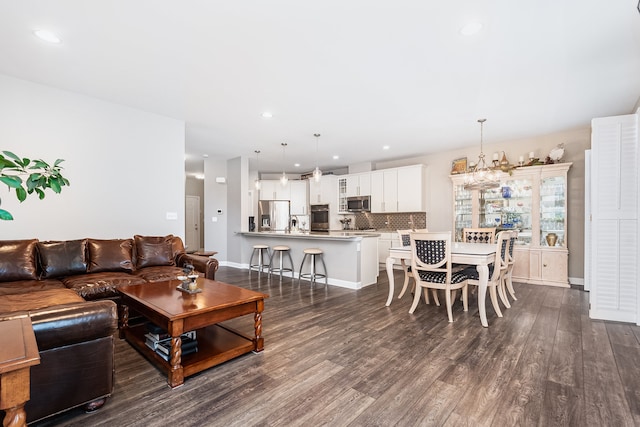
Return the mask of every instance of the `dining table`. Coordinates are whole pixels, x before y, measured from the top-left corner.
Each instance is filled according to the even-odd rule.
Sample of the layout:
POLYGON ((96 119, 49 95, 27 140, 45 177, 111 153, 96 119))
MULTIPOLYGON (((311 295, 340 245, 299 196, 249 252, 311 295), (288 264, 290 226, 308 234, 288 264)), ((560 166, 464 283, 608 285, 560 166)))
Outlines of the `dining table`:
MULTIPOLYGON (((485 301, 486 297, 489 273, 489 265, 495 262, 496 248, 494 244, 457 242, 451 244, 451 262, 455 264, 475 265, 479 275, 478 284, 478 306, 481 323, 483 327, 488 327, 485 301)), ((411 246, 402 246, 400 247, 391 247, 389 251, 389 255, 386 261, 386 267, 389 284, 389 294, 385 305, 389 307, 393 299, 395 289, 394 272, 394 263, 399 260, 405 273, 405 284, 407 284, 409 279, 409 274, 407 270, 407 263, 410 264, 412 257, 411 246)))

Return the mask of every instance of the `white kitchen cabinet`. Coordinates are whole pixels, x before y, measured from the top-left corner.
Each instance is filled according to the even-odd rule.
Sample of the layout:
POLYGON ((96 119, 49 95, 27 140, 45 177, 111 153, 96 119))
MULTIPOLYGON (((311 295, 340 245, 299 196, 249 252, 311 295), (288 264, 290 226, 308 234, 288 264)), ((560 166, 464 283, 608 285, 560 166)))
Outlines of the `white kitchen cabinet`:
POLYGON ((499 230, 517 230, 519 234, 514 250, 516 261, 512 275, 514 281, 526 283, 568 287, 567 208, 568 191, 567 186, 567 174, 572 163, 561 163, 549 165, 522 167, 513 170, 511 174, 501 173, 501 186, 495 189, 479 190, 464 190, 464 175, 452 175, 453 189, 453 227, 455 241, 462 241, 462 228, 495 227, 499 230), (554 242, 546 236, 556 234, 554 246, 549 245, 548 240, 554 242))
POLYGON ((397 247, 401 245, 398 233, 394 232, 395 233, 379 233, 380 235, 378 242, 378 262, 381 264, 385 264, 387 259, 389 255, 389 249, 392 247, 397 247))
POLYGON ((397 169, 387 169, 371 172, 371 213, 389 213, 398 212, 398 178, 397 169))
POLYGON ((359 174, 346 175, 346 197, 359 196, 365 196, 370 195, 371 191, 371 180, 370 173, 359 173, 359 174))
POLYGON ((337 184, 337 177, 334 175, 322 175, 320 182, 317 182, 313 179, 309 179, 309 204, 313 205, 320 204, 336 205, 338 199, 337 194, 338 189, 337 184))
POLYGON ((284 187, 279 180, 261 180, 260 200, 290 200, 291 198, 290 181, 284 187))
POLYGON ((290 189, 290 211, 291 215, 308 215, 308 189, 307 191, 308 184, 307 180, 294 180, 288 182, 290 189))
POLYGON ((426 207, 426 197, 424 194, 425 184, 424 186, 425 168, 423 165, 414 165, 412 166, 397 168, 397 212, 418 212, 425 211, 426 207))
POLYGON ((424 180, 424 165, 414 165, 405 167, 385 169, 371 172, 371 213, 417 212, 425 211, 424 180))

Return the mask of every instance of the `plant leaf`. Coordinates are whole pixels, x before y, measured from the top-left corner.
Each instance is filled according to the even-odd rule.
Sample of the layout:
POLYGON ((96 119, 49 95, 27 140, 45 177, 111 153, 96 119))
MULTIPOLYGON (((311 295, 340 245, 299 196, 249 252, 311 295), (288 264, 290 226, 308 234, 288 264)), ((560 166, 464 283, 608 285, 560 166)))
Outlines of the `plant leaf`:
POLYGON ((16 188, 16 195, 19 201, 22 202, 26 199, 27 195, 27 193, 24 188, 20 187, 18 188, 16 188))
POLYGON ((44 191, 39 188, 35 188, 35 192, 37 193, 40 200, 41 200, 45 198, 45 194, 44 191))
POLYGON ((12 188, 20 188, 22 184, 22 180, 20 177, 16 176, 10 176, 2 175, 4 176, 0 176, 0 182, 2 182, 12 188))
POLYGON ((56 193, 60 193, 61 191, 61 186, 57 178, 50 178, 48 183, 50 188, 56 193))
POLYGON ((17 166, 16 164, 8 159, 4 158, 5 157, 0 156, 0 170, 4 168, 16 168, 17 166))
POLYGON ((3 154, 10 158, 19 163, 21 160, 20 158, 13 153, 9 151, 3 151, 3 154))
POLYGON ((0 220, 12 220, 14 219, 11 214, 7 211, 2 209, 0 209, 0 220))
POLYGON ((63 159, 57 159, 54 163, 53 167, 56 168, 54 167, 59 167, 57 166, 65 160, 63 159))

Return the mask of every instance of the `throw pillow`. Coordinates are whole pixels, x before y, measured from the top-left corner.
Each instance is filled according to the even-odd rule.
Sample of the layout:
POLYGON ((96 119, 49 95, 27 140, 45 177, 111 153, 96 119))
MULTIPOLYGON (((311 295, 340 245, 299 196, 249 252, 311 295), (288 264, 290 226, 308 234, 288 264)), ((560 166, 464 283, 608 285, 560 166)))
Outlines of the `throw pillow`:
POLYGON ((5 282, 23 280, 37 280, 36 247, 37 239, 29 240, 14 240, 0 241, 0 282, 5 282))
POLYGON ((133 272, 132 252, 133 244, 132 239, 114 239, 108 240, 88 239, 88 251, 89 255, 88 272, 93 273, 108 271, 118 271, 133 272))
POLYGON ((37 245, 40 257, 42 278, 51 278, 62 277, 77 274, 86 273, 87 269, 86 249, 87 245, 87 239, 81 240, 51 242, 38 242, 37 245))
POLYGON ((174 265, 172 245, 173 235, 163 236, 146 236, 134 235, 136 263, 136 269, 152 266, 159 266, 174 265))

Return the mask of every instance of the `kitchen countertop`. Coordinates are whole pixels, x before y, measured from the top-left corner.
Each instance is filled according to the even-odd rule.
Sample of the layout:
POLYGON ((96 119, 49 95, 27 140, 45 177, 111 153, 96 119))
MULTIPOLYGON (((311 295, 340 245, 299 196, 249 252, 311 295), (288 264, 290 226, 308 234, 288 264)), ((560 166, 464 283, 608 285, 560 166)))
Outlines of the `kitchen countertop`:
POLYGON ((379 237, 381 234, 370 231, 346 230, 342 230, 340 231, 318 232, 310 232, 294 231, 290 232, 280 231, 241 232, 239 234, 250 236, 278 237, 287 238, 306 238, 332 240, 351 240, 374 237, 379 237))

